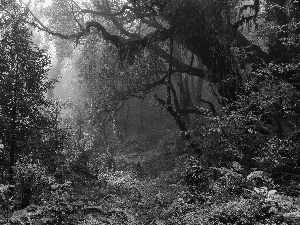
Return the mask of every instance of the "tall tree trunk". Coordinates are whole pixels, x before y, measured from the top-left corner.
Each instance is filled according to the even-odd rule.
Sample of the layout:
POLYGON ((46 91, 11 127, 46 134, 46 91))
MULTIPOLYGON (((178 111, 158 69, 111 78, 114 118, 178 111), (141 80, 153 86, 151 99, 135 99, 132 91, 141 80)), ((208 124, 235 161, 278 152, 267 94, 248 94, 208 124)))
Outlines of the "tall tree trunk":
MULTIPOLYGON (((14 173, 13 168, 15 164, 15 157, 16 145, 14 140, 12 140, 10 144, 10 151, 9 158, 10 156, 9 172, 9 184, 12 185, 14 184, 14 173)), ((14 138, 14 136, 11 137, 14 138)))
POLYGON ((124 138, 121 127, 120 126, 120 112, 114 112, 114 113, 111 124, 112 125, 113 139, 115 139, 117 143, 123 142, 124 140, 124 138))
MULTIPOLYGON (((53 80, 58 79, 59 75, 61 74, 61 70, 63 65, 63 58, 59 58, 55 64, 56 65, 53 65, 51 70, 49 72, 50 76, 49 74, 49 79, 53 80)), ((54 97, 54 88, 50 88, 49 90, 48 88, 47 95, 47 99, 53 99, 54 97)))
POLYGON ((143 110, 144 106, 144 101, 142 98, 140 101, 140 127, 139 129, 143 132, 145 127, 144 124, 144 114, 143 110))
POLYGON ((126 104, 123 109, 124 109, 123 125, 124 135, 126 136, 128 134, 129 130, 130 120, 129 122, 130 117, 129 119, 130 113, 130 104, 128 100, 126 103, 126 104))
MULTIPOLYGON (((182 73, 178 73, 176 77, 177 77, 177 80, 176 81, 179 88, 178 92, 179 94, 180 107, 183 109, 187 109, 191 104, 191 100, 190 91, 188 83, 188 79, 186 75, 182 73)), ((182 56, 180 46, 178 43, 175 43, 173 47, 173 54, 176 59, 182 61, 184 61, 184 58, 182 56)), ((183 116, 183 120, 185 121, 188 126, 189 122, 189 115, 187 114, 183 116)))
MULTIPOLYGON (((188 79, 187 75, 183 74, 181 74, 180 87, 180 107, 183 109, 187 109, 193 105, 190 93, 189 82, 188 84, 188 79)), ((189 114, 185 114, 187 115, 183 115, 183 117, 188 127, 189 127, 190 121, 190 119, 189 114)))
MULTIPOLYGON (((10 131, 11 133, 9 143, 9 150, 10 148, 9 157, 9 170, 8 168, 9 176, 9 183, 10 185, 14 185, 14 170, 15 160, 16 146, 17 148, 16 141, 16 130, 17 132, 16 124, 17 110, 15 104, 12 111, 13 118, 11 123, 11 127, 10 131)), ((10 188, 9 193, 10 196, 13 196, 14 193, 13 188, 10 188)))

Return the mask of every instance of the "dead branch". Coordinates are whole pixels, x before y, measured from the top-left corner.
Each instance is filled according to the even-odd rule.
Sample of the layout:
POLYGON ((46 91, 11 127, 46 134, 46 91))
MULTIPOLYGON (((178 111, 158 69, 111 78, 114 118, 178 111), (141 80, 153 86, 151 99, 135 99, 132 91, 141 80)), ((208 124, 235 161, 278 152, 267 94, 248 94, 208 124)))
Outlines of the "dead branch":
POLYGON ((169 112, 176 122, 179 127, 180 130, 186 139, 190 144, 190 145, 194 150, 196 153, 201 154, 201 149, 197 143, 192 140, 192 137, 190 133, 187 128, 187 124, 185 122, 182 118, 180 114, 173 109, 172 105, 170 105, 162 99, 155 95, 154 97, 162 106, 166 108, 168 112, 169 112))

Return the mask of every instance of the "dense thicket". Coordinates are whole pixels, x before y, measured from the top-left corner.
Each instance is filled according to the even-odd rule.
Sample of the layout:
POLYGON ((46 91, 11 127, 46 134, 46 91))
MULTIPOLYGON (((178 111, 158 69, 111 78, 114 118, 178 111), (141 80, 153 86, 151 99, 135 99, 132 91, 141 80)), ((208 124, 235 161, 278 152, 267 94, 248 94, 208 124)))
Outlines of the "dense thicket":
POLYGON ((49 81, 47 74, 49 63, 49 58, 45 51, 38 48, 32 41, 32 33, 28 24, 26 12, 17 5, 11 4, 7 4, 1 12, 1 17, 0 62, 0 138, 2 146, 0 150, 1 160, 1 182, 11 185, 21 185, 11 189, 10 195, 12 196, 15 188, 16 194, 22 194, 15 206, 23 208, 30 204, 30 199, 35 190, 31 186, 34 178, 24 170, 23 175, 28 177, 18 177, 20 172, 14 167, 18 164, 29 163, 27 164, 40 162, 47 168, 56 168, 58 164, 57 157, 61 154, 63 146, 63 141, 67 138, 66 133, 59 126, 58 116, 54 105, 45 96, 48 89, 53 87, 55 81, 49 81))
POLYGON ((100 0, 96 1, 52 0, 51 4, 30 10, 29 6, 22 4, 9 8, 1 7, 4 13, 19 8, 24 14, 2 22, 4 31, 0 45, 2 51, 0 65, 2 86, 0 112, 3 170, 10 169, 10 184, 13 184, 13 165, 15 169, 15 203, 11 203, 6 195, 11 186, 0 185, 3 203, 0 207, 6 210, 11 221, 24 222, 27 216, 36 221, 43 219, 44 223, 59 224, 65 223, 78 224, 96 223, 129 224, 299 224, 300 166, 299 111, 299 45, 299 2, 294 0, 245 1, 241 0, 138 0, 118 1, 100 0), (47 59, 42 52, 31 44, 27 24, 44 32, 44 38, 56 48, 53 74, 74 73, 70 84, 74 89, 66 103, 67 107, 61 111, 58 105, 51 110, 42 95, 47 88, 53 88, 49 82, 42 82, 46 73, 47 59), (69 124, 71 136, 66 143, 64 134, 60 129, 59 117, 64 118, 64 123, 69 124), (18 206, 24 210, 14 212, 10 206, 18 206))

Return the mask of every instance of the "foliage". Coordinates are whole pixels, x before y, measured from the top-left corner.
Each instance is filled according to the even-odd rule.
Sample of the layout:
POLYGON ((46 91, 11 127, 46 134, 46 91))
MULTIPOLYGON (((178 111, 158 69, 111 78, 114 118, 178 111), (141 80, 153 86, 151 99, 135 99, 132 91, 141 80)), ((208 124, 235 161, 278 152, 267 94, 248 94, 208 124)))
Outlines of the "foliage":
POLYGON ((262 171, 255 171, 248 174, 242 173, 241 166, 235 165, 230 169, 224 167, 204 168, 199 164, 199 160, 191 158, 189 164, 190 166, 186 173, 186 180, 189 190, 184 191, 179 194, 168 210, 168 220, 170 224, 193 224, 197 223, 206 224, 279 224, 286 222, 289 224, 297 224, 297 222, 290 220, 289 215, 292 212, 297 211, 297 206, 295 201, 290 197, 276 191, 276 187, 268 174, 262 171))
POLYGON ((98 124, 104 124, 113 120, 115 115, 127 99, 134 97, 145 97, 148 93, 152 92, 156 85, 163 76, 162 61, 156 56, 147 52, 144 53, 144 57, 139 58, 134 65, 123 68, 117 64, 118 60, 118 56, 115 50, 112 46, 105 46, 97 36, 91 36, 85 43, 80 57, 78 60, 78 68, 80 72, 79 76, 81 80, 82 85, 86 87, 89 94, 89 98, 91 103, 90 114, 90 122, 95 126, 98 124))
POLYGON ((4 217, 4 219, 8 220, 10 217, 12 212, 13 206, 14 201, 12 196, 9 195, 9 190, 15 186, 9 185, 0 184, 0 192, 1 196, 0 203, 0 207, 2 214, 0 214, 0 216, 4 217))
POLYGON ((75 199, 73 194, 72 191, 71 182, 66 182, 62 184, 53 183, 51 186, 51 192, 49 196, 48 195, 44 205, 45 214, 49 216, 52 223, 61 223, 72 222, 72 218, 70 215, 78 211, 82 206, 82 202, 78 201, 78 199, 75 199))
POLYGON ((244 164, 248 164, 249 168, 251 168, 251 158, 254 157, 258 150, 264 143, 266 136, 256 131, 255 128, 250 124, 258 120, 255 116, 249 115, 244 115, 236 111, 232 111, 220 117, 215 117, 205 126, 199 127, 202 139, 200 145, 203 150, 203 155, 202 157, 203 161, 206 165, 227 166, 227 164, 235 161, 244 164))
POLYGON ((2 200, 2 209, 7 211, 6 217, 12 224, 21 224, 27 221, 40 221, 44 224, 51 224, 64 223, 74 221, 75 218, 71 218, 73 214, 83 207, 81 202, 77 199, 74 199, 74 195, 72 193, 72 187, 71 182, 66 182, 62 184, 57 183, 57 181, 53 175, 46 174, 46 169, 37 163, 18 162, 15 167, 15 184, 13 188, 15 189, 14 195, 11 199, 7 198, 9 192, 9 185, 1 186, 2 200))
POLYGON ((28 159, 23 159, 23 162, 18 161, 14 166, 15 174, 14 181, 15 179, 15 186, 14 201, 15 199, 14 208, 21 209, 25 208, 31 204, 39 204, 40 201, 42 201, 42 196, 44 193, 44 191, 48 189, 50 184, 54 182, 54 178, 47 176, 45 167, 42 166, 38 163, 30 163, 31 160, 27 158, 28 159))
POLYGON ((265 171, 267 171, 271 173, 276 181, 277 182, 282 184, 291 180, 295 180, 299 181, 299 175, 298 171, 299 165, 299 144, 297 141, 293 141, 289 139, 285 140, 281 140, 276 138, 268 141, 263 149, 263 154, 255 159, 260 162, 265 171))
MULTIPOLYGON (((51 109, 41 94, 52 85, 43 79, 46 72, 47 56, 30 43, 28 29, 21 20, 15 20, 7 26, 0 42, 2 51, 0 64, 1 80, 3 85, 0 109, 1 142, 5 146, 0 155, 5 161, 1 167, 9 167, 9 155, 15 148, 19 161, 15 167, 15 194, 11 199, 8 192, 12 186, 1 185, 1 206, 12 223, 40 222, 46 224, 276 224, 299 224, 299 197, 300 193, 299 118, 299 21, 297 1, 282 1, 274 6, 267 2, 255 1, 250 5, 243 1, 131 1, 122 9, 123 1, 92 1, 88 3, 55 0, 49 9, 50 27, 59 32, 79 32, 77 38, 84 37, 84 43, 76 49, 81 53, 76 60, 79 71, 78 82, 83 86, 84 100, 75 104, 70 120, 73 130, 72 142, 66 150, 64 132, 59 128, 58 108, 51 109), (119 111, 127 100, 134 97, 143 98, 160 85, 166 85, 167 102, 164 106, 187 125, 183 133, 198 145, 201 155, 190 157, 189 148, 178 136, 178 132, 165 129, 152 131, 155 135, 145 133, 133 134, 129 131, 124 138, 118 132, 119 111), (177 91, 180 104, 184 104, 182 83, 177 86, 170 82, 177 73, 194 74, 193 59, 195 55, 205 65, 206 79, 217 86, 225 107, 214 115, 207 113, 189 117, 190 104, 184 113, 176 103, 177 91), (173 57, 170 45, 174 41, 192 54, 192 59, 185 60, 185 67, 173 57), (91 19, 96 29, 84 29, 79 23, 91 19), (51 171, 47 166, 52 163, 61 165, 51 171), (69 170, 61 180, 59 172, 69 170), (10 130, 11 120, 18 124, 10 130), (17 139, 15 146, 8 141, 17 139), (247 24, 252 34, 244 29, 247 24), (261 36, 263 41, 253 40, 261 36), (48 152, 52 161, 47 161, 48 152), (15 57, 20 66, 14 64, 15 57), (150 138, 157 139, 149 144, 150 138), (86 10, 80 9, 83 3, 86 10), (9 114, 14 109, 15 113, 9 114)), ((70 47, 57 41, 58 56, 62 58, 70 53, 70 47)), ((69 38, 76 36, 60 35, 69 38)))
POLYGON ((49 128, 54 124, 48 111, 52 104, 45 98, 45 94, 48 89, 53 87, 54 81, 47 81, 47 67, 49 64, 49 59, 44 50, 39 49, 31 40, 32 34, 26 23, 26 19, 24 15, 16 9, 15 15, 6 14, 7 19, 11 16, 11 21, 5 27, 5 31, 1 37, 0 44, 1 57, 0 62, 0 125, 1 129, 0 134, 0 138, 4 146, 3 150, 4 161, 9 161, 10 175, 12 179, 12 167, 16 160, 27 154, 36 155, 36 158, 41 158, 42 152, 46 146, 46 141, 49 137, 49 128))
MULTIPOLYGON (((67 31, 75 31, 77 27, 74 27, 74 23, 72 22, 73 16, 73 14, 69 11, 67 10, 71 10, 71 4, 67 1, 55 0, 53 1, 52 1, 50 5, 44 9, 42 9, 42 12, 43 16, 47 18, 49 23, 49 27, 58 31, 64 33, 67 31)), ((50 41, 52 40, 54 44, 56 47, 56 56, 57 56, 59 60, 64 58, 65 57, 70 55, 72 51, 72 47, 71 43, 70 43, 65 40, 60 39, 46 34, 46 38, 50 41)))

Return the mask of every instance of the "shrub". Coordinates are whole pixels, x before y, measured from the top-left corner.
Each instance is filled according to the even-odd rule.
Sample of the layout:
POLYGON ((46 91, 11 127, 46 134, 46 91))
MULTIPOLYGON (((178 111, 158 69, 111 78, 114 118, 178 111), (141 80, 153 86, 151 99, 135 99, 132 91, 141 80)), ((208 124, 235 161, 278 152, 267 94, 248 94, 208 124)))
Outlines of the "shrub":
POLYGON ((70 182, 66 182, 63 184, 58 184, 56 183, 51 185, 51 192, 44 204, 44 214, 47 215, 48 219, 54 223, 52 224, 61 224, 70 223, 72 219, 71 215, 79 212, 79 210, 83 207, 83 203, 77 199, 75 198, 72 187, 72 183, 70 182))
POLYGON ((295 180, 300 181, 300 159, 299 142, 287 139, 283 140, 276 138, 272 138, 267 142, 262 150, 262 154, 258 157, 256 159, 264 170, 269 172, 272 176, 276 183, 283 184, 288 182, 291 180, 295 180))
POLYGON ((12 188, 15 186, 0 184, 0 218, 1 216, 4 217, 7 221, 10 216, 11 216, 13 205, 13 199, 9 194, 10 188, 12 188))
POLYGON ((49 190, 50 185, 54 182, 54 178, 46 174, 46 169, 38 163, 29 163, 17 162, 14 168, 15 176, 15 196, 14 194, 16 208, 21 209, 25 208, 32 203, 39 203, 41 199, 42 195, 45 190, 49 190))
POLYGON ((188 162, 187 169, 185 175, 186 184, 194 191, 191 191, 196 193, 203 192, 201 193, 211 192, 209 193, 223 192, 220 194, 225 194, 225 192, 229 194, 236 194, 241 193, 246 181, 242 174, 239 172, 242 172, 242 168, 240 166, 237 162, 232 163, 232 168, 220 167, 203 167, 201 161, 192 157, 188 162))

